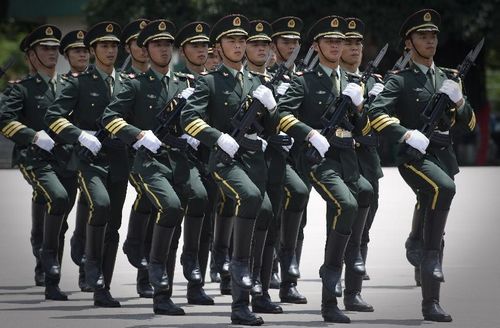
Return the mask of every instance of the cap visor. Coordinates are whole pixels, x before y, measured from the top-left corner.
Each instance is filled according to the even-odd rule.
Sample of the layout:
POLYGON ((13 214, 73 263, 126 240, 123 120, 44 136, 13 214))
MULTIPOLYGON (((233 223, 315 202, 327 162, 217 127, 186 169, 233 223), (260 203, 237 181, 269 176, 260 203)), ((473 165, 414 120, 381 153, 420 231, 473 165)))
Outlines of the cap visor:
POLYGON ((59 42, 53 41, 43 41, 38 43, 39 45, 48 46, 59 46, 60 44, 59 42))

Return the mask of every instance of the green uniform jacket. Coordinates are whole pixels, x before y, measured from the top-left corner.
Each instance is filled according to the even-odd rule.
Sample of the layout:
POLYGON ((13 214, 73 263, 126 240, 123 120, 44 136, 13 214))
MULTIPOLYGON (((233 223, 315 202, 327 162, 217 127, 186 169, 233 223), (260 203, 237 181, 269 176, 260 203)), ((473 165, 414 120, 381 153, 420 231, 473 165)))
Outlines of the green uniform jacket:
MULTIPOLYGON (((211 153, 209 163, 209 170, 214 172, 216 164, 213 158, 216 142, 222 133, 232 134, 233 128, 231 120, 238 110, 241 103, 249 99, 252 93, 261 83, 259 78, 246 70, 243 71, 243 91, 237 80, 223 64, 218 70, 202 75, 197 79, 194 93, 188 100, 181 114, 181 123, 186 133, 198 139, 211 149, 211 153)), ((264 128, 264 133, 269 134, 276 133, 277 111, 273 111, 271 115, 270 111, 264 110, 263 114, 258 120, 264 128)), ((241 146, 235 158, 241 159, 245 165, 249 167, 255 163, 251 158, 256 153, 243 149, 241 146)), ((261 155, 263 163, 263 153, 259 152, 261 155)), ((250 131, 247 133, 253 133, 256 131, 250 131)))
MULTIPOLYGON (((0 129, 3 135, 12 140, 15 144, 13 156, 13 164, 23 164, 29 169, 33 165, 37 165, 36 162, 41 159, 40 154, 36 156, 30 150, 30 156, 27 156, 28 152, 28 148, 31 144, 37 131, 44 130, 49 132, 45 123, 44 118, 48 108, 54 101, 61 91, 67 84, 67 80, 63 74, 56 77, 56 95, 54 96, 49 86, 38 73, 13 84, 5 100, 3 112, 0 124, 0 129)), ((56 143, 62 142, 56 135, 50 134, 56 143)), ((51 156, 43 156, 46 161, 51 156)))
MULTIPOLYGON (((385 137, 391 142, 399 143, 407 131, 413 129, 421 129, 424 124, 421 114, 434 93, 434 89, 424 74, 419 68, 412 64, 410 67, 389 77, 382 92, 376 98, 370 106, 369 113, 371 125, 376 132, 385 137)), ((427 150, 426 158, 436 163, 451 176, 459 172, 457 160, 451 143, 448 147, 437 147, 431 142, 427 150)), ((448 115, 452 122, 452 129, 463 131, 473 131, 476 123, 474 111, 466 99, 465 104, 460 110, 452 109, 448 115)), ((448 78, 447 74, 451 74, 453 70, 436 67, 435 81, 436 91, 440 88, 444 80, 448 78)), ((399 150, 396 162, 398 166, 412 159, 399 150)))
MULTIPOLYGON (((121 92, 117 94, 115 98, 107 107, 102 117, 102 123, 106 130, 115 135, 126 143, 131 145, 137 141, 137 135, 143 130, 155 130, 159 124, 159 122, 156 117, 164 108, 169 101, 180 94, 182 90, 194 84, 194 76, 181 73, 173 73, 168 84, 168 93, 163 86, 162 82, 150 68, 147 72, 135 76, 131 74, 124 84, 121 92)), ((166 158, 169 162, 169 166, 172 170, 172 174, 178 179, 186 181, 186 174, 189 174, 186 155, 177 150, 169 150, 162 148, 159 152, 159 156, 166 158)), ((179 136, 183 133, 178 122, 177 124, 171 127, 174 135, 179 136)), ((168 111, 174 109, 169 106, 168 111)))
MULTIPOLYGON (((292 154, 301 173, 306 173, 304 165, 306 160, 302 156, 307 145, 306 138, 313 129, 321 130, 323 127, 321 119, 329 103, 335 100, 335 97, 331 91, 333 88, 332 80, 326 74, 319 64, 314 70, 302 73, 298 73, 292 79, 291 85, 284 96, 281 97, 278 106, 280 118, 279 129, 293 137, 295 140, 292 150, 292 154)), ((339 148, 331 146, 325 156, 341 163, 342 176, 345 181, 356 181, 359 177, 359 171, 354 145, 352 149, 339 148)), ((363 130, 367 124, 367 118, 363 115, 359 115, 353 105, 351 113, 356 113, 348 118, 355 127, 352 131, 353 135, 361 135, 363 130)), ((348 83, 345 71, 341 69, 340 86, 340 90, 343 90, 348 83)))

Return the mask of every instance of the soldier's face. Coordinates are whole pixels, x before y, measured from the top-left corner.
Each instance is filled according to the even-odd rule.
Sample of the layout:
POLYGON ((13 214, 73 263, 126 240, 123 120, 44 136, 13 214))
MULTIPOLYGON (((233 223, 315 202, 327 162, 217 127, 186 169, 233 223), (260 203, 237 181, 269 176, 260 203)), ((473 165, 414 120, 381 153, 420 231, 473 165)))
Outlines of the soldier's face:
POLYGON ((317 42, 314 42, 313 45, 315 49, 318 53, 320 61, 325 62, 325 60, 330 63, 334 63, 338 62, 342 54, 343 48, 343 40, 338 38, 322 38, 317 39, 317 42))
POLYGON ((203 42, 199 43, 186 43, 182 48, 183 55, 192 63, 199 66, 203 65, 206 63, 208 56, 208 43, 203 42))
POLYGON ((279 37, 273 42, 272 47, 272 49, 278 58, 282 61, 287 61, 290 56, 293 52, 296 47, 299 46, 299 40, 297 39, 293 39, 287 38, 279 37))
POLYGON ((36 66, 44 66, 52 69, 56 66, 58 58, 59 53, 58 52, 58 46, 36 45, 32 51, 30 51, 30 58, 32 62, 36 66))
POLYGON ((234 62, 238 62, 242 60, 245 53, 246 47, 246 37, 242 36, 229 36, 225 37, 222 37, 220 41, 217 45, 223 56, 227 57, 230 60, 234 62))
POLYGON ((219 64, 220 64, 221 60, 216 49, 212 53, 208 54, 208 58, 205 64, 205 68, 210 71, 214 70, 219 64))
POLYGON ((246 54, 249 61, 259 66, 264 65, 268 58, 270 51, 270 42, 264 41, 252 41, 247 43, 246 54))
POLYGON ((350 65, 360 65, 362 58, 363 43, 361 39, 348 39, 344 41, 341 58, 342 58, 342 61, 350 65))
POLYGON ((131 57, 135 60, 140 62, 143 63, 147 62, 148 58, 147 53, 145 49, 138 46, 136 41, 138 40, 134 39, 130 41, 129 42, 125 48, 127 52, 127 53, 131 54, 131 57))
POLYGON ((168 66, 171 60, 172 56, 172 52, 173 46, 171 40, 155 40, 148 42, 147 47, 149 55, 153 63, 162 67, 168 66))
POLYGON ((419 52, 421 57, 430 58, 435 55, 438 43, 437 32, 413 32, 410 36, 405 42, 406 47, 412 50, 414 54, 418 55, 419 52), (418 53, 414 50, 417 49, 418 53))
POLYGON ((100 62, 105 66, 114 66, 115 62, 117 58, 118 50, 118 42, 110 41, 103 41, 96 43, 95 47, 91 48, 91 52, 96 58, 100 62))
POLYGON ((89 63, 90 53, 88 49, 84 47, 80 47, 76 48, 71 48, 66 51, 66 58, 71 66, 72 70, 76 70, 78 72, 82 72, 85 70, 89 63))

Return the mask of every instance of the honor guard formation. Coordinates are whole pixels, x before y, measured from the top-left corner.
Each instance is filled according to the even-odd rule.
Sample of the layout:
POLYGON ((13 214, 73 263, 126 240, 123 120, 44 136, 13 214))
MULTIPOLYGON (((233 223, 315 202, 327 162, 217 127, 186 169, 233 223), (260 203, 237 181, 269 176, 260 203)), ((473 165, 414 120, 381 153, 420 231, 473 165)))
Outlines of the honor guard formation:
POLYGON ((415 270, 415 281, 422 291, 422 313, 425 320, 447 322, 453 319, 440 305, 440 287, 444 280, 442 267, 446 221, 455 193, 454 177, 458 172, 451 131, 471 132, 476 126, 475 114, 464 94, 462 81, 482 46, 482 41, 457 69, 438 67, 434 61, 441 26, 438 12, 427 8, 411 14, 401 25, 400 36, 405 49, 394 67, 381 76, 377 70, 387 46, 361 71, 365 25, 361 19, 327 15, 305 30, 301 18, 286 15, 270 23, 231 13, 211 25, 198 20, 181 27, 166 19, 138 19, 123 27, 112 21, 103 21, 85 30, 74 30, 63 36, 57 25, 43 25, 34 30, 19 44, 30 70, 23 79, 12 83, 1 94, 0 132, 15 143, 13 161, 32 188, 32 217, 31 242, 35 263, 35 285, 45 287, 45 300, 69 300, 59 286, 68 215, 76 203, 76 221, 70 244, 71 259, 79 268, 78 285, 82 292, 92 292, 95 307, 121 307, 112 294, 112 278, 119 246, 123 207, 129 182, 137 194, 130 213, 122 250, 137 273, 136 285, 138 297, 151 298, 156 315, 184 315, 185 311, 171 300, 177 256, 186 282, 188 304, 213 306, 214 300, 203 291, 208 270, 211 281, 220 283, 220 294, 233 296, 230 314, 232 324, 263 325, 260 313, 283 313, 280 303, 306 304, 308 300, 300 292, 300 267, 309 194, 313 187, 326 203, 326 241, 323 265, 317 269, 322 282, 321 314, 325 322, 350 323, 350 318, 337 306, 340 297, 347 311, 373 312, 375 308, 362 298, 363 281, 370 279, 366 267, 371 228, 378 208, 379 180, 383 175, 378 154, 379 135, 398 147, 397 164, 401 176, 414 192, 416 200, 411 231, 405 245, 407 258, 415 270), (55 69, 59 55, 65 56, 71 70, 60 75, 55 69), (171 59, 176 55, 186 64, 182 70, 172 71, 171 59), (121 68, 115 67, 120 45, 128 56, 121 68), (270 298, 269 288, 279 289, 279 300, 270 298), (183 247, 177 250, 182 235, 183 247))

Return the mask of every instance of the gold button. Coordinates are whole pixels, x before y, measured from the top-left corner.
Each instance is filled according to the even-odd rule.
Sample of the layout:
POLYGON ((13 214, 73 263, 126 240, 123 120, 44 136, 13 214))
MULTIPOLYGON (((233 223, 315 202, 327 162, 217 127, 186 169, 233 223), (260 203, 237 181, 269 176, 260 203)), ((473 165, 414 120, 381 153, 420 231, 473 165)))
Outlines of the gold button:
POLYGON ((92 103, 91 106, 94 107, 94 103, 92 103))
POLYGON ((226 106, 229 104, 226 102, 223 104, 226 106))
POLYGON ((320 101, 317 103, 321 105, 323 103, 320 101))
POLYGON ((149 108, 152 109, 152 105, 150 105, 149 108))
POLYGON ((419 99, 417 97, 416 102, 419 102, 419 99))

